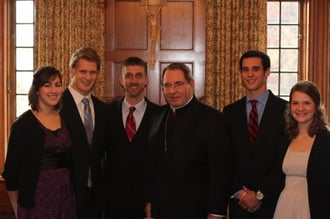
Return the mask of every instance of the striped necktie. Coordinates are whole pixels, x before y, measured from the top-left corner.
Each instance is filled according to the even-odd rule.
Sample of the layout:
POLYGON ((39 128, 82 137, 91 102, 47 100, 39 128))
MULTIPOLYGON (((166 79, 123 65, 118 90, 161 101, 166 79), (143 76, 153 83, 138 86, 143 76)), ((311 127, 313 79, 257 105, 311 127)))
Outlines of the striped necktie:
MULTIPOLYGON (((84 105, 84 125, 87 138, 89 145, 90 146, 91 146, 93 134, 93 123, 91 113, 90 104, 89 106, 89 101, 87 98, 83 98, 82 101, 82 102, 84 105)), ((89 166, 88 178, 87 185, 90 189, 92 186, 91 169, 89 166)))
POLYGON ((89 104, 89 100, 87 98, 83 98, 82 103, 83 101, 84 107, 84 125, 87 138, 90 146, 92 142, 93 132, 93 123, 92 119, 90 106, 89 104))
POLYGON ((249 115, 248 128, 250 136, 250 141, 253 145, 255 143, 256 135, 258 131, 258 111, 256 106, 257 100, 251 100, 249 101, 252 106, 252 108, 249 115))
POLYGON ((127 134, 127 136, 130 142, 131 141, 132 141, 136 133, 136 124, 135 119, 133 115, 133 114, 136 109, 134 106, 131 106, 129 109, 129 113, 127 117, 125 129, 127 134))

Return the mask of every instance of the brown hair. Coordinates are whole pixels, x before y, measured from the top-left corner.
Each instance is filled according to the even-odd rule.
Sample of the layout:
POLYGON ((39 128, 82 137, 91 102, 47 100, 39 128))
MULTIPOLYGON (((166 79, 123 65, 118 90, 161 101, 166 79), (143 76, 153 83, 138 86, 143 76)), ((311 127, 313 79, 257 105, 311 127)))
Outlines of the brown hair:
POLYGON ((294 92, 301 92, 308 95, 312 100, 314 103, 316 108, 313 120, 308 130, 308 135, 312 136, 324 130, 328 129, 328 126, 325 114, 325 110, 323 106, 321 104, 321 100, 320 93, 317 87, 313 82, 309 81, 299 81, 291 88, 290 95, 290 99, 289 103, 285 112, 286 124, 286 130, 288 134, 291 139, 296 137, 298 134, 298 128, 296 120, 293 118, 290 112, 291 99, 294 92))
POLYGON ((121 64, 121 68, 123 72, 123 68, 129 66, 142 66, 144 70, 145 75, 147 75, 147 63, 145 61, 138 57, 130 57, 126 58, 121 64))
POLYGON ((170 64, 163 70, 162 75, 162 81, 164 80, 164 76, 166 71, 169 70, 181 70, 183 72, 185 79, 189 82, 194 79, 193 78, 191 71, 187 65, 183 63, 172 63, 170 64))
POLYGON ((72 54, 69 65, 71 68, 75 68, 77 63, 80 59, 86 59, 87 61, 94 62, 97 64, 97 69, 99 72, 100 68, 100 58, 96 51, 93 48, 89 47, 82 47, 78 49, 72 54))
MULTIPOLYGON (((59 70, 52 66, 44 66, 39 68, 34 72, 33 79, 28 95, 29 105, 30 105, 32 110, 34 110, 38 111, 38 92, 40 88, 41 87, 45 84, 49 82, 58 76, 62 84, 62 76, 59 70)), ((56 110, 59 110, 61 108, 62 102, 60 101, 55 107, 56 110)))

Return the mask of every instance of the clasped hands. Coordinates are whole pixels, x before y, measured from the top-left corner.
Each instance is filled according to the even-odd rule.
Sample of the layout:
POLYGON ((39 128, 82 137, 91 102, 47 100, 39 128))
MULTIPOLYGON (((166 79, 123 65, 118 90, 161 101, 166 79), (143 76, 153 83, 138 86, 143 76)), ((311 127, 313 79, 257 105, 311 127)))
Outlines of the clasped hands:
POLYGON ((252 213, 255 212, 260 209, 262 202, 263 201, 259 201, 256 197, 256 193, 254 191, 250 190, 244 186, 243 186, 242 190, 239 192, 238 196, 237 196, 239 200, 238 205, 239 203, 240 207, 247 211, 252 213))

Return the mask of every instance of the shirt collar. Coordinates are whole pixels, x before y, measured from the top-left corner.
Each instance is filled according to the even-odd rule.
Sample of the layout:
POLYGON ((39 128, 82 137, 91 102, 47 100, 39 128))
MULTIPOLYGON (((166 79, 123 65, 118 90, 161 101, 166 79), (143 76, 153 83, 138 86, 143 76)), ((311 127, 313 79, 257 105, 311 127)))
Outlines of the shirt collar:
POLYGON ((80 103, 81 103, 81 102, 83 98, 87 98, 90 102, 92 100, 91 95, 91 94, 86 95, 88 96, 84 96, 82 95, 70 86, 68 87, 70 88, 68 88, 72 95, 74 100, 77 105, 80 103))
MULTIPOLYGON (((145 107, 147 102, 146 101, 144 97, 140 102, 135 105, 134 106, 135 107, 137 112, 139 112, 143 111, 143 110, 145 107)), ((125 98, 124 99, 122 103, 122 108, 124 112, 129 112, 129 107, 133 106, 132 105, 131 105, 127 102, 125 98)))
POLYGON ((256 100, 260 103, 264 105, 265 105, 269 96, 269 92, 267 89, 266 91, 262 93, 262 94, 255 98, 251 98, 247 96, 246 100, 246 104, 248 104, 250 100, 256 100))

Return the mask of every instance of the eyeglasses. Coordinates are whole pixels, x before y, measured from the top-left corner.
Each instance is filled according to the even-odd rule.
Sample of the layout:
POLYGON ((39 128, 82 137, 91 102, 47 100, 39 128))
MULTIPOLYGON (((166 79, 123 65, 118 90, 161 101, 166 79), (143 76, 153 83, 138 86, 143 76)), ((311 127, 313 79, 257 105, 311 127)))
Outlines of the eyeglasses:
POLYGON ((167 90, 171 89, 172 88, 180 88, 186 84, 186 82, 178 81, 177 82, 171 83, 167 83, 163 84, 163 88, 167 90))

